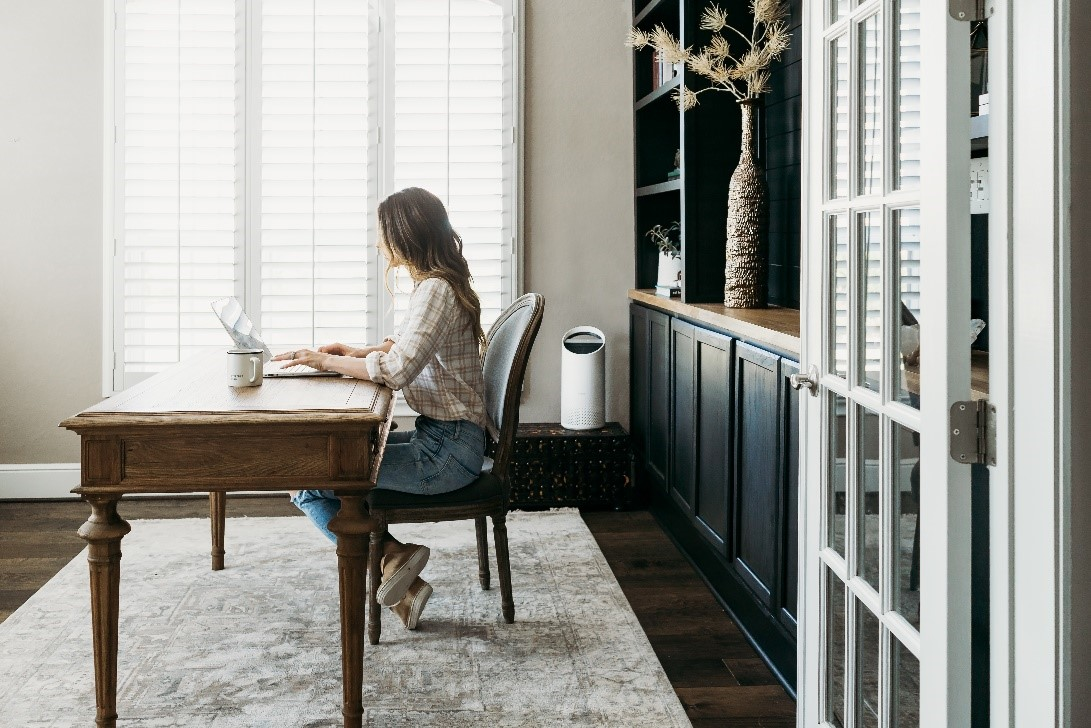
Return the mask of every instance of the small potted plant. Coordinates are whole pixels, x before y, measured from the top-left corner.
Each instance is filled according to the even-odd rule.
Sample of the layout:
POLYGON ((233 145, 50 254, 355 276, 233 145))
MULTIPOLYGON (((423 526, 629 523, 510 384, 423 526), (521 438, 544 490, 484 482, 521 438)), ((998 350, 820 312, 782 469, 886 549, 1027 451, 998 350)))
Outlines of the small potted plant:
POLYGON ((654 242, 660 251, 656 289, 657 294, 667 296, 680 295, 681 289, 682 261, 680 255, 680 245, 681 231, 679 222, 675 221, 665 225, 655 225, 645 235, 654 242))

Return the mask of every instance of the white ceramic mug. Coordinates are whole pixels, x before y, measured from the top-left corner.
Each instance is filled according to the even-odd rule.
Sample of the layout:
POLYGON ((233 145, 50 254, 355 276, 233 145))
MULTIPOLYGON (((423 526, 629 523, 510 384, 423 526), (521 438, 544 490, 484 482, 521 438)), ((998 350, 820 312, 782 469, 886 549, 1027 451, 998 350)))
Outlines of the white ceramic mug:
POLYGON ((232 387, 252 387, 261 385, 263 378, 263 352, 259 349, 234 349, 227 352, 227 366, 228 384, 232 387))

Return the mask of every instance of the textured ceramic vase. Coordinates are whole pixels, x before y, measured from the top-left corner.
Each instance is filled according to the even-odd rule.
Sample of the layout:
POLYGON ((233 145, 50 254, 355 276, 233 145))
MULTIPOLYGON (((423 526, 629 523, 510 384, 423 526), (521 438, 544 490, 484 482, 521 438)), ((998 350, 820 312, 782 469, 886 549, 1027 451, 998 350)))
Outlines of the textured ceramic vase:
POLYGON ((740 160, 730 180, 726 234, 726 256, 724 306, 739 308, 759 308, 767 305, 767 253, 766 232, 768 209, 766 184, 763 171, 755 162, 755 121, 757 100, 742 100, 740 104, 742 115, 742 144, 740 160))

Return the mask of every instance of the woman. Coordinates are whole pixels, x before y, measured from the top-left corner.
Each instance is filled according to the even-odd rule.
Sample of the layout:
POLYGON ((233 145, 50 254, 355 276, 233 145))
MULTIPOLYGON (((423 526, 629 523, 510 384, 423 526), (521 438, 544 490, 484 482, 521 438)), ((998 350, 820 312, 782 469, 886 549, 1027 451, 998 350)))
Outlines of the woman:
MULTIPOLYGON (((407 403, 419 414, 414 431, 391 433, 375 487, 425 495, 449 492, 471 484, 480 474, 484 459, 486 415, 481 350, 485 338, 480 322, 480 301, 471 287, 471 278, 459 235, 454 231, 442 202, 427 190, 410 187, 390 196, 378 206, 379 248, 387 261, 387 270, 404 267, 415 282, 408 312, 399 331, 375 347, 355 348, 339 343, 320 347, 318 351, 300 350, 273 357, 289 366, 300 364, 380 383, 402 392, 407 403)), ((396 612, 407 629, 415 629, 433 588, 418 576, 429 559, 429 548, 416 544, 402 544, 387 534, 383 544, 382 580, 378 590, 378 601, 396 612)), ((305 490, 292 493, 292 502, 309 517, 329 539, 336 540, 327 525, 341 505, 332 491, 305 490)))

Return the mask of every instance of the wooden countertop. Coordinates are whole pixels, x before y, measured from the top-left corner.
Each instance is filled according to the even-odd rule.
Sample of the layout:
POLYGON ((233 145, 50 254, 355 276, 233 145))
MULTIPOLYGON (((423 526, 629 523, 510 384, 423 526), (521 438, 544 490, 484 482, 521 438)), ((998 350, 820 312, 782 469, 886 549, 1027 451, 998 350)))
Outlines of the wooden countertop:
POLYGON ((761 309, 729 308, 717 303, 696 304, 683 302, 679 299, 656 295, 652 289, 631 289, 628 294, 630 299, 643 305, 709 325, 735 334, 746 341, 764 345, 792 355, 798 359, 800 352, 800 312, 795 309, 772 307, 761 309))
MULTIPOLYGON (((989 352, 973 350, 971 354, 971 361, 970 382, 971 398, 976 401, 988 399, 989 389, 989 352)), ((915 394, 920 394, 919 377, 919 371, 917 366, 907 366, 905 370, 907 388, 915 394)))
MULTIPOLYGON (((764 345, 794 355, 797 359, 800 355, 800 312, 795 309, 772 307, 761 309, 747 309, 729 308, 719 304, 698 304, 686 303, 677 298, 669 298, 655 294, 653 289, 631 289, 628 294, 629 299, 652 308, 700 322, 736 335, 746 341, 764 345)), ((988 352, 973 351, 971 365, 971 395, 973 399, 987 399, 989 389, 988 352)), ((919 375, 915 367, 906 367, 906 378, 909 391, 919 392, 919 375)))

